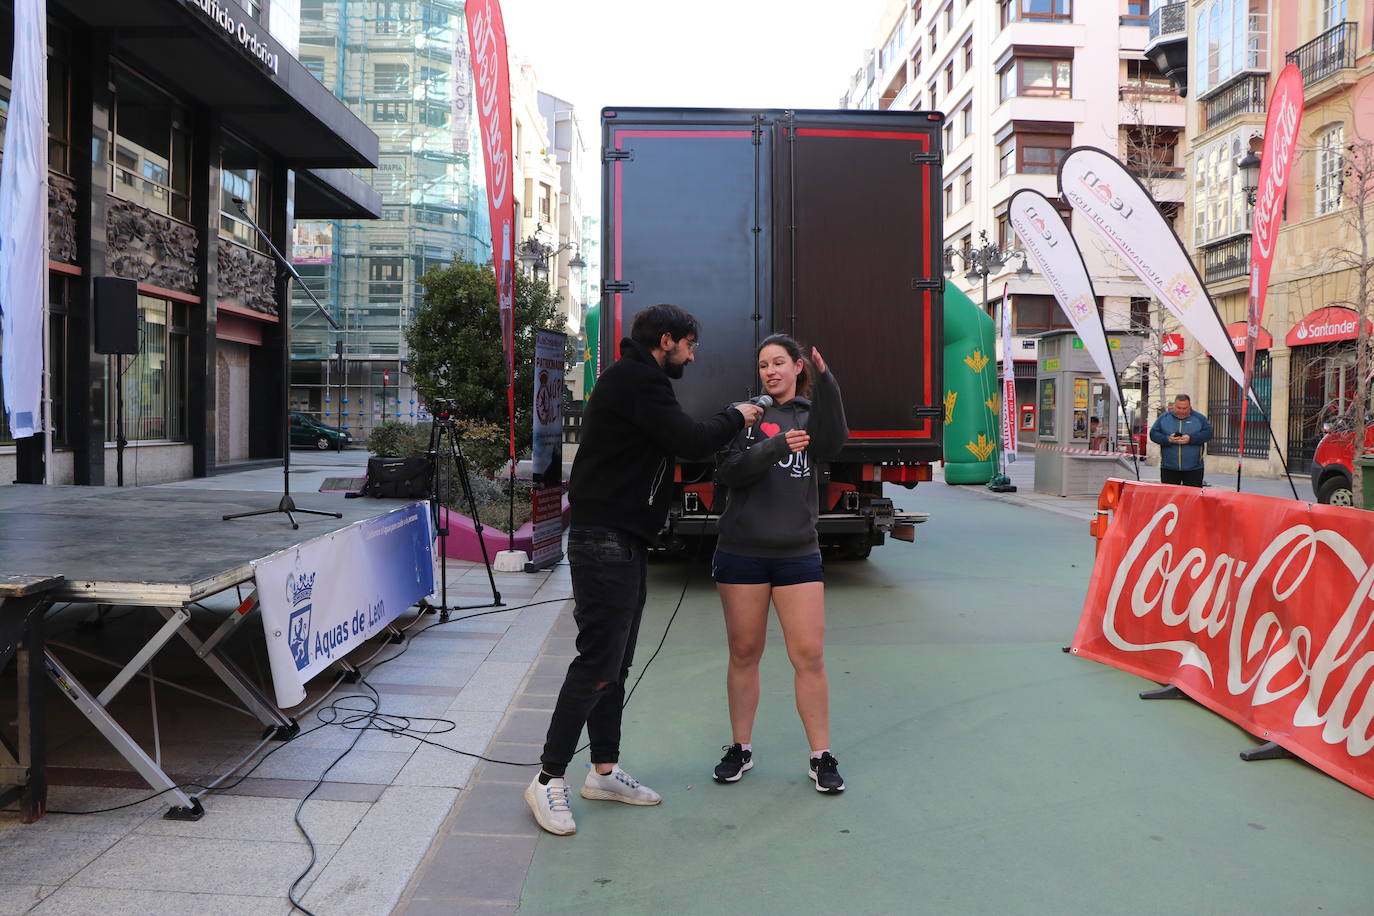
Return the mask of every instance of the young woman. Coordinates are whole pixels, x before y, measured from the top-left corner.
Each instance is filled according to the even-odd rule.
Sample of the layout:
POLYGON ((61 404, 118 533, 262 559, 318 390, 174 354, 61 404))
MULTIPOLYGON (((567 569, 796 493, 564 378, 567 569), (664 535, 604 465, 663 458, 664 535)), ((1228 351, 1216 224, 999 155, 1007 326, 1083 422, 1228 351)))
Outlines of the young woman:
POLYGON ((751 735, 760 692, 759 665, 764 648, 770 601, 776 609, 794 671, 796 703, 811 750, 808 772, 818 792, 835 793, 846 788, 830 749, 827 677, 824 664, 824 580, 816 530, 819 501, 815 465, 832 460, 848 436, 840 390, 818 350, 812 348, 809 366, 795 340, 779 333, 763 340, 758 352, 758 370, 764 391, 774 400, 758 422, 740 432, 723 454, 717 472, 718 483, 728 487, 712 569, 723 605, 729 649, 727 684, 732 741, 713 775, 718 782, 735 782, 753 766, 751 735))

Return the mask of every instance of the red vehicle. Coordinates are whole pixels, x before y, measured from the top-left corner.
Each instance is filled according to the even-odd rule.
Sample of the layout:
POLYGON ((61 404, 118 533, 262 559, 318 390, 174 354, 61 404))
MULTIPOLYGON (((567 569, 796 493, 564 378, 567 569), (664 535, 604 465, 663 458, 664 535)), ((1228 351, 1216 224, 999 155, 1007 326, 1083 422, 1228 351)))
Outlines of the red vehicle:
MULTIPOLYGON (((1312 487, 1319 503, 1326 504, 1353 506, 1352 478, 1353 473, 1354 437, 1351 432, 1330 431, 1323 436, 1316 449, 1312 471, 1312 487)), ((1374 452, 1374 423, 1365 428, 1363 454, 1374 452)))

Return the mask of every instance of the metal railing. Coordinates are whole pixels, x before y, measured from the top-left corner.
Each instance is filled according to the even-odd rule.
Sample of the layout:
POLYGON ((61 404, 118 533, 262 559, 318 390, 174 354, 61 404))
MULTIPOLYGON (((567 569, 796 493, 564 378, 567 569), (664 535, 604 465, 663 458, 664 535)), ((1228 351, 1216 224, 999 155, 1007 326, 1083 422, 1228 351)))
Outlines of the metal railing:
POLYGON ((1340 70, 1354 68, 1358 35, 1357 23, 1343 22, 1288 54, 1285 60, 1297 64, 1301 72, 1305 86, 1310 86, 1334 74, 1340 70))
POLYGON ((1204 109, 1205 129, 1211 129, 1241 114, 1266 112, 1267 96, 1267 77, 1263 74, 1247 74, 1228 85, 1219 92, 1205 99, 1203 103, 1204 109))
POLYGON ((1242 278, 1248 276, 1250 269, 1251 236, 1245 235, 1202 249, 1204 282, 1209 284, 1242 278))
POLYGON ((1178 2, 1159 7, 1149 14, 1149 37, 1152 42, 1162 36, 1178 35, 1186 38, 1187 30, 1187 2, 1178 2))

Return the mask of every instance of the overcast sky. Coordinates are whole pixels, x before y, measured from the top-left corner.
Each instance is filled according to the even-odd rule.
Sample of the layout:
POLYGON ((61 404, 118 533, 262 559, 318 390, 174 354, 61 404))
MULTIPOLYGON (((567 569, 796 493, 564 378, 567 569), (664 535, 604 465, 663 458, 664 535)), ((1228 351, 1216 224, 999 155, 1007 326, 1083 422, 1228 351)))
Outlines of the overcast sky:
MULTIPOLYGON (((870 47, 884 0, 702 0, 692 3, 671 3, 664 0, 501 0, 511 55, 534 63, 541 89, 576 105, 590 164, 599 158, 599 111, 610 106, 834 108, 847 89, 849 77, 861 65, 863 49, 870 47)), ((595 207, 598 200, 595 186, 583 190, 584 207, 595 207)))

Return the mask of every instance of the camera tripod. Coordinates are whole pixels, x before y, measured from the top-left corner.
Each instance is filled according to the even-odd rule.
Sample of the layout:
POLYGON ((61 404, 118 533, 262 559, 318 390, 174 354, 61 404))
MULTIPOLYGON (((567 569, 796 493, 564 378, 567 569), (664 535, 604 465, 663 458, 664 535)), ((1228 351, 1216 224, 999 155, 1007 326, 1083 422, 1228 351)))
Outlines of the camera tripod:
POLYGON ((498 607, 504 605, 495 581, 493 570, 476 504, 455 418, 445 404, 441 401, 436 403, 426 453, 430 466, 429 494, 431 502, 431 513, 440 541, 440 620, 447 621, 451 611, 485 607, 498 607), (481 550, 492 594, 492 602, 450 607, 448 603, 446 551, 448 532, 448 515, 442 511, 442 479, 441 468, 447 464, 452 467, 461 487, 481 550))

